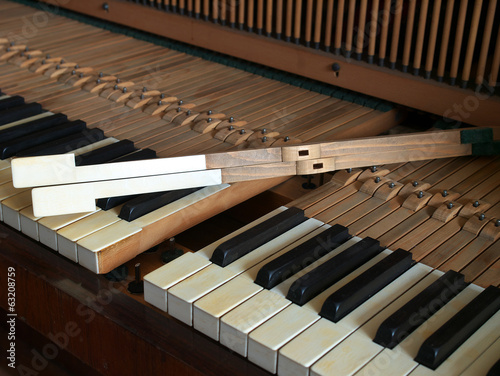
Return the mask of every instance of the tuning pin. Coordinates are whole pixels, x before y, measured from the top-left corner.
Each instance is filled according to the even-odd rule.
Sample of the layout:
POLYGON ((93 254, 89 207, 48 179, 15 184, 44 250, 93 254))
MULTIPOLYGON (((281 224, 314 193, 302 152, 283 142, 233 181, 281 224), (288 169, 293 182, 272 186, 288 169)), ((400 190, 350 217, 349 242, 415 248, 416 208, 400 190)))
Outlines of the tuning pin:
POLYGON ((381 178, 377 176, 375 179, 375 183, 379 183, 381 179, 379 179, 381 178))
POLYGON ((476 200, 475 202, 474 200, 473 207, 477 208, 480 204, 479 201, 476 200))
POLYGON ((417 195, 418 198, 423 198, 424 194, 423 191, 419 191, 417 195))
POLYGON ((449 209, 452 209, 454 205, 452 204, 454 203, 450 202, 447 204, 447 208, 449 209))
POLYGON ((417 187, 419 185, 418 181, 415 181, 411 184, 415 187, 417 187))
POLYGON ((377 171, 377 166, 372 166, 371 169, 372 174, 373 173, 377 171))

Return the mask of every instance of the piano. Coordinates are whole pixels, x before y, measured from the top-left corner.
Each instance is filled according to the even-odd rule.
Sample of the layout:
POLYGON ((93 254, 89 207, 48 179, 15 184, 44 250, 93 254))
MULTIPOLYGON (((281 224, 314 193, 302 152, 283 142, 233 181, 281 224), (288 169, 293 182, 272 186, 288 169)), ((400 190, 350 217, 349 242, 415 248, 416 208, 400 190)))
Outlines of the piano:
POLYGON ((34 216, 29 190, 12 187, 9 157, 74 152, 80 165, 288 145, 464 125, 492 127, 494 137, 499 139, 497 82, 500 54, 497 1, 243 1, 189 0, 81 2, 80 1, 0 2, 3 22, 0 28, 0 147, 1 266, 6 286, 1 293, 2 333, 13 360, 1 366, 11 374, 152 374, 163 373, 199 375, 458 374, 496 374, 498 367, 500 229, 498 157, 472 156, 392 164, 292 179, 279 177, 148 195, 101 200, 94 212, 41 218, 34 216), (402 320, 404 307, 435 288, 441 297, 421 306, 420 321, 393 343, 381 339, 386 319, 402 320), (438 360, 426 360, 424 341, 433 334, 453 349, 438 360), (318 278, 309 288, 313 296, 296 298, 292 287, 318 278), (278 264, 280 268, 273 286, 262 282, 263 274, 278 264), (450 279, 458 286, 450 292, 438 283, 450 279), (225 261, 216 253, 223 249, 234 258, 225 261), (446 337, 447 324, 459 339, 446 337), (338 304, 339 316, 327 306, 338 304))

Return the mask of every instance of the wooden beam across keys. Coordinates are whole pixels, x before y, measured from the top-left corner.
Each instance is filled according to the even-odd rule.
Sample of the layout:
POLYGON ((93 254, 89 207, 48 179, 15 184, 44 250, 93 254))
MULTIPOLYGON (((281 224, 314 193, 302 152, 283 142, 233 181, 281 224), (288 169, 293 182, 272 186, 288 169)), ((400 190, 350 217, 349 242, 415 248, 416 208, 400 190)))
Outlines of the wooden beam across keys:
POLYGON ((239 150, 221 153, 85 166, 77 166, 73 154, 49 156, 18 158, 12 160, 13 185, 18 188, 37 187, 32 190, 33 209, 36 216, 58 215, 95 210, 95 199, 101 198, 204 186, 276 177, 320 173, 341 169, 442 158, 493 153, 498 150, 498 143, 493 143, 491 128, 475 128, 366 138, 302 145, 295 145, 257 149, 239 150))

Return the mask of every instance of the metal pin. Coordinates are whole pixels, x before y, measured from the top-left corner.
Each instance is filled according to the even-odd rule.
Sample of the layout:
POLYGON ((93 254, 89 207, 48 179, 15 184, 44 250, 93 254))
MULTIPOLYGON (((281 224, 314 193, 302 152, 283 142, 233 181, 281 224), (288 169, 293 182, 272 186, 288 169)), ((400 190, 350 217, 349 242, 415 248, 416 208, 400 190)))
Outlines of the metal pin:
POLYGON ((422 198, 424 194, 423 191, 419 191, 417 196, 418 198, 422 198))
POLYGON ((479 216, 479 220, 481 220, 481 221, 485 219, 485 214, 483 213, 482 212, 479 216))
POLYGON ((234 117, 230 117, 229 120, 230 123, 234 122, 234 117))
POLYGON ((239 133, 242 135, 246 133, 245 129, 241 129, 239 133))
POLYGON ((390 182, 389 185, 390 188, 394 188, 395 187, 395 183, 394 182, 390 182))
POLYGON ((268 139, 267 136, 263 136, 265 137, 262 137, 262 141, 263 143, 267 142, 268 139))
POLYGON ((454 206, 452 202, 450 202, 447 204, 447 208, 450 209, 454 207, 452 206, 454 206))
POLYGON ((415 181, 411 184, 415 187, 417 187, 419 183, 417 182, 419 181, 415 181))
POLYGON ((352 168, 349 168, 345 171, 347 171, 347 173, 352 173, 352 168))
POLYGON ((129 283, 128 287, 128 291, 134 294, 139 294, 144 292, 144 283, 141 279, 141 276, 140 263, 136 263, 138 264, 135 264, 135 280, 129 283))
POLYGON ((479 201, 476 200, 473 204, 474 205, 472 206, 477 208, 480 204, 479 205, 479 201))
POLYGON ((372 174, 373 173, 377 171, 377 166, 372 166, 371 169, 372 174))
POLYGON ((448 191, 447 190, 443 190, 442 195, 442 197, 444 197, 448 196, 448 191))
POLYGON ((375 183, 379 183, 381 179, 379 179, 381 178, 377 176, 375 179, 375 183))

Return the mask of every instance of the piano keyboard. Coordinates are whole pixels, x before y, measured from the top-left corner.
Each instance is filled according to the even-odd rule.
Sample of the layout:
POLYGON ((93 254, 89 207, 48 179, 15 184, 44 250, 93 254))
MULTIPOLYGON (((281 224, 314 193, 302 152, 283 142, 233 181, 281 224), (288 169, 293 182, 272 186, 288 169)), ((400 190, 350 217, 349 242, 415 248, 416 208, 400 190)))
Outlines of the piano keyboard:
MULTIPOLYGON (((200 189, 171 202, 158 209, 150 210, 137 218, 129 220, 119 213, 124 204, 105 211, 99 209, 95 212, 42 218, 38 218, 33 215, 30 190, 13 189, 9 164, 4 162, 2 166, 1 197, 0 212, 2 221, 72 260, 96 272, 100 272, 98 257, 102 256, 102 249, 133 236, 138 238, 141 232, 149 232, 148 227, 179 211, 227 188, 227 184, 200 189)), ((67 129, 73 122, 67 122, 65 117, 48 112, 35 115, 6 124, 3 115, 8 109, 0 113, 0 134, 7 143, 3 143, 2 151, 16 151, 13 155, 4 155, 5 158, 13 156, 54 153, 54 142, 58 149, 75 154, 80 164, 103 163, 110 160, 136 157, 140 154, 130 141, 119 141, 113 138, 105 138, 102 133, 83 128, 69 129, 70 137, 81 132, 84 136, 69 143, 67 137, 57 137, 51 132, 51 144, 41 142, 40 132, 35 132, 37 124, 33 123, 41 119, 47 123, 44 127, 67 129), (11 135, 17 130, 18 135, 23 133, 22 137, 15 137, 11 140, 7 140, 7 131, 11 135), (22 131, 23 125, 27 125, 32 129, 22 131), (47 119, 53 119, 52 123, 48 124, 47 119)), ((0 107, 13 97, 4 96, 0 101, 0 107)), ((151 240, 158 242, 158 238, 151 240)), ((132 241, 138 243, 137 238, 132 241)), ((84 127, 85 123, 80 123, 84 127)))
MULTIPOLYGON (((244 244, 240 234, 285 211, 282 207, 233 233, 194 253, 188 253, 145 276, 145 298, 148 302, 271 372, 286 375, 367 374, 425 374, 427 369, 414 360, 424 340, 479 294, 487 285, 500 286, 499 265, 500 259, 499 245, 500 229, 499 216, 498 159, 484 158, 458 158, 387 166, 364 170, 340 171, 335 174, 330 182, 289 204, 290 208, 300 208, 309 218, 264 244, 251 247, 252 251, 223 267, 214 262, 220 258, 213 253, 220 245, 235 237, 233 244, 244 244), (417 264, 386 285, 376 294, 368 294, 369 299, 334 324, 325 317, 322 308, 328 298, 392 253, 387 249, 339 280, 333 282, 306 302, 297 302, 289 291, 295 281, 316 269, 328 272, 334 268, 326 262, 340 255, 355 244, 368 241, 369 237, 377 239, 385 247, 395 250, 407 246, 417 264), (454 269, 462 271, 468 281, 474 280, 481 285, 471 284, 393 349, 389 350, 372 341, 382 322, 446 272, 454 269), (301 244, 307 243, 324 231, 338 225, 346 226, 354 237, 332 250, 322 241, 316 240, 316 255, 284 271, 277 285, 264 288, 258 283, 260 270, 301 244)), ((436 370, 440 374, 459 374, 475 364, 477 358, 498 340, 499 313, 497 313, 436 370)), ((485 355, 490 366, 499 359, 485 355)), ((311 279, 316 282, 327 277, 322 275, 311 279)))
MULTIPOLYGON (((331 285, 319 289, 316 295, 300 306, 289 299, 294 283, 300 278, 307 280, 311 272, 330 260, 337 258, 364 240, 355 236, 331 250, 316 236, 333 227, 316 219, 306 219, 287 231, 277 231, 272 240, 255 248, 250 247, 244 255, 224 267, 215 264, 217 250, 235 238, 245 247, 244 234, 254 227, 268 223, 274 217, 292 210, 282 207, 193 254, 188 253, 145 276, 145 300, 212 338, 270 372, 285 375, 374 374, 426 374, 429 369, 413 360, 426 337, 440 327, 484 290, 475 284, 452 285, 453 295, 443 302, 444 292, 432 303, 443 308, 434 315, 425 316, 425 321, 391 350, 372 341, 380 325, 393 314, 445 274, 421 263, 412 266, 410 252, 399 250, 395 252, 380 248, 377 255, 359 266, 339 273, 331 285), (280 258, 310 239, 316 239, 310 245, 316 256, 287 263, 276 287, 267 289, 254 282, 265 265, 280 258), (369 291, 377 282, 379 274, 392 273, 377 288, 369 291), (407 264, 398 271, 398 262, 391 264, 390 257, 406 259, 407 264), (330 319, 342 310, 345 304, 349 307, 344 316, 330 319), (367 295, 358 297, 359 291, 352 289, 361 286, 367 295), (334 309, 325 303, 333 298, 337 302, 334 309), (347 304, 350 300, 358 300, 353 304, 347 304), (390 362, 384 361, 390 355, 390 362)), ((500 321, 500 289, 492 286, 495 295, 491 318, 441 365, 437 367, 438 374, 448 375, 461 373, 497 340, 500 321)))

